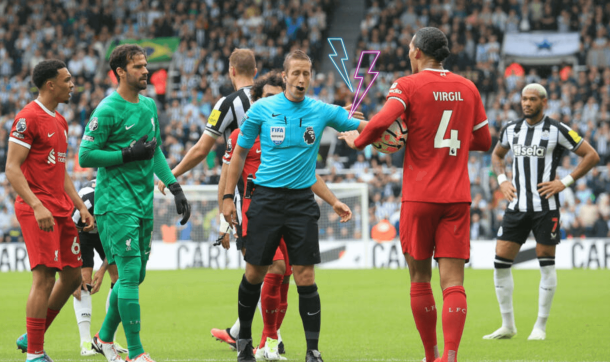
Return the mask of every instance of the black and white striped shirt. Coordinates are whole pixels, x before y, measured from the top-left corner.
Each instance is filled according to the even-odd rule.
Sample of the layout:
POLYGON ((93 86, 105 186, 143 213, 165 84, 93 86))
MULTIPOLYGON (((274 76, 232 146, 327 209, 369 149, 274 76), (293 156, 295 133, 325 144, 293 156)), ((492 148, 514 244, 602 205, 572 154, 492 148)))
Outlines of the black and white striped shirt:
MULTIPOLYGON (((80 189, 78 193, 88 210, 91 215, 95 214, 94 213, 94 196, 96 180, 95 179, 89 182, 88 182, 80 189)), ((72 218, 77 227, 80 231, 87 225, 81 221, 81 214, 79 210, 75 208, 73 212, 72 218)), ((98 234, 97 226, 95 226, 93 230, 87 232, 91 234, 98 234)))
POLYGON ((215 139, 222 135, 225 137, 225 143, 230 136, 233 130, 239 128, 245 114, 250 107, 251 103, 251 95, 250 97, 251 86, 246 86, 231 94, 220 99, 216 104, 208 119, 205 131, 204 132, 215 139))
POLYGON ((545 116, 541 121, 534 125, 529 125, 525 119, 510 122, 501 131, 500 143, 503 148, 512 149, 514 157, 512 182, 516 189, 516 198, 508 205, 508 209, 520 212, 558 210, 560 207, 558 193, 549 199, 539 196, 537 184, 556 179, 556 170, 559 164, 561 157, 565 150, 574 151, 582 144, 583 140, 578 134, 565 124, 545 116))

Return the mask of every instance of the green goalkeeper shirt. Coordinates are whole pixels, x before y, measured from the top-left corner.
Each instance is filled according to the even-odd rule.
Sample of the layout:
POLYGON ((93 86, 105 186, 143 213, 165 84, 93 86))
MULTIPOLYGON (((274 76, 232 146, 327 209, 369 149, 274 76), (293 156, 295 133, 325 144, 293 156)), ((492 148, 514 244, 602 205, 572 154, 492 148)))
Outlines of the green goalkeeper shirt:
POLYGON ((151 98, 139 95, 139 103, 131 103, 125 100, 115 91, 101 102, 93 113, 84 133, 79 152, 79 162, 82 167, 98 167, 94 214, 99 215, 111 212, 129 214, 142 218, 153 219, 154 173, 167 185, 176 181, 169 168, 160 147, 161 141, 156 105, 151 98), (123 163, 122 150, 146 134, 148 142, 155 136, 158 144, 153 160, 123 163))

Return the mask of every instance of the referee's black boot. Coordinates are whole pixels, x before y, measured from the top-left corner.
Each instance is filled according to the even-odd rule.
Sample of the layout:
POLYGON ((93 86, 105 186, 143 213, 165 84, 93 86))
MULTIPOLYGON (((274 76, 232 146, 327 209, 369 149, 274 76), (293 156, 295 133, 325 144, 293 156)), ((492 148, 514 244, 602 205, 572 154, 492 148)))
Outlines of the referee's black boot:
POLYGON ((237 348, 238 352, 237 361, 240 362, 257 362, 253 352, 252 339, 239 339, 237 342, 237 348))
POLYGON ((321 353, 317 350, 308 350, 306 356, 306 362, 323 362, 323 360, 321 357, 321 353))

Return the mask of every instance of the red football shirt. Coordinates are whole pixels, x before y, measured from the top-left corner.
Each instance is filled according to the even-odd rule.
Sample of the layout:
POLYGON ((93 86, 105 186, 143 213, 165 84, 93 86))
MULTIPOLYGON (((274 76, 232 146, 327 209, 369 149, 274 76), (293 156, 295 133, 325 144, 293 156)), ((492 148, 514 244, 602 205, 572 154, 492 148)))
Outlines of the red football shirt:
MULTIPOLYGON (((57 112, 52 112, 47 109, 39 102, 35 100, 24 107, 16 116, 8 140, 29 149, 28 156, 20 167, 31 190, 47 209, 56 217, 63 217, 70 216, 74 207, 73 203, 65 191, 64 187, 66 167, 65 163, 68 144, 67 134, 68 128, 66 120, 57 112)), ((24 210, 31 210, 30 206, 25 203, 19 195, 15 202, 15 207, 24 210)))
MULTIPOLYGON (((469 155, 469 149, 478 150, 489 149, 491 141, 485 110, 478 91, 471 81, 445 70, 426 69, 416 74, 400 78, 392 85, 387 96, 388 102, 384 108, 397 108, 395 99, 402 103, 403 112, 400 116, 406 123, 408 130, 408 137, 403 169, 403 180, 402 201, 445 203, 471 202, 470 187, 467 164, 469 155)), ((377 140, 396 118, 383 117, 383 109, 378 116, 373 117, 356 141, 356 146, 360 148, 377 140)))

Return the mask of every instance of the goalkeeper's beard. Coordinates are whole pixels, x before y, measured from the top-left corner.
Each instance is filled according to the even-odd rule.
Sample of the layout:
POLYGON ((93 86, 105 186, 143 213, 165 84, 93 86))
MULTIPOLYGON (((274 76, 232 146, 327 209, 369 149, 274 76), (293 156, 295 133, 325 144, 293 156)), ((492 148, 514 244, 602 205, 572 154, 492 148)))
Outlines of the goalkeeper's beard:
POLYGON ((146 80, 144 79, 137 79, 128 73, 127 76, 127 82, 132 88, 140 90, 143 90, 147 88, 147 82, 142 83, 142 80, 146 80))

